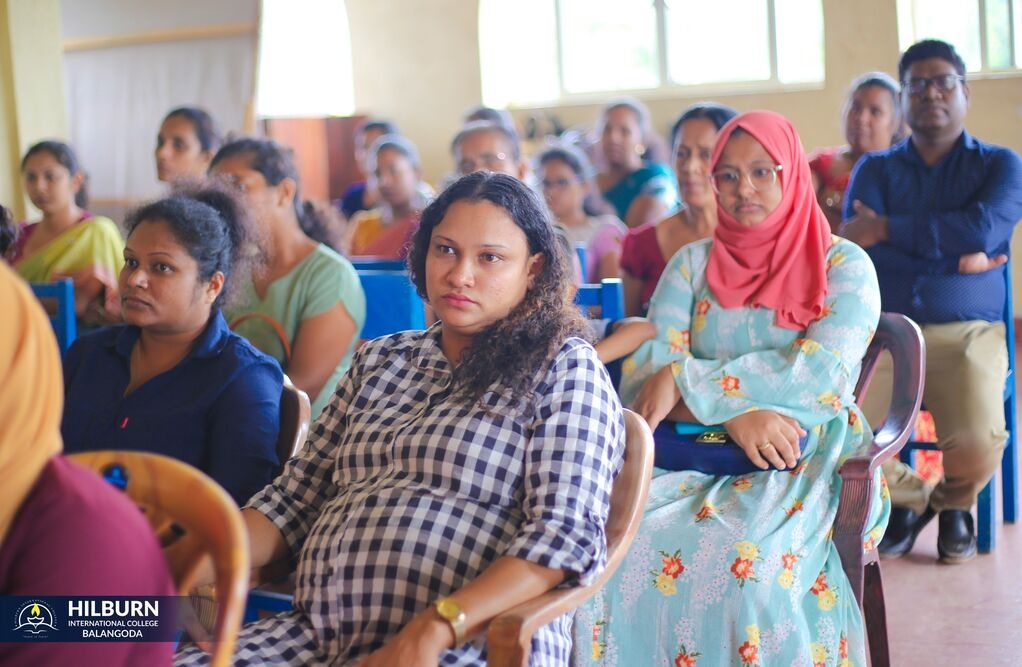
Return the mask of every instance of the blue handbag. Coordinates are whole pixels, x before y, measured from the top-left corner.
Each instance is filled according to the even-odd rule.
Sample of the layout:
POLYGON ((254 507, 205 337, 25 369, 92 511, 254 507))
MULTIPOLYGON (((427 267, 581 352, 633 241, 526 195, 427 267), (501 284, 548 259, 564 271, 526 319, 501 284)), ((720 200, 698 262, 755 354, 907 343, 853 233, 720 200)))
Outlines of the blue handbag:
MULTIPOLYGON (((654 432, 655 452, 654 465, 658 468, 675 471, 680 470, 693 470, 712 475, 741 475, 754 472, 767 472, 755 466, 738 444, 719 426, 709 427, 703 424, 686 422, 662 422, 654 432)), ((800 439, 800 450, 804 450, 808 435, 800 439)))

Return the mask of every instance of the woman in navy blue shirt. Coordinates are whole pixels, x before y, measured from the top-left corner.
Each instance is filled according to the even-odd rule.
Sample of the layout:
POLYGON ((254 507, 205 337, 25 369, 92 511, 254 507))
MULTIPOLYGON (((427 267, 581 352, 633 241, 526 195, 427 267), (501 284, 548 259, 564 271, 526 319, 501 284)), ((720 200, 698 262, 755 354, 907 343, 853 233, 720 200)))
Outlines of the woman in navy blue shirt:
POLYGON ((279 465, 275 447, 278 434, 282 372, 275 361, 229 330, 220 309, 226 293, 234 284, 250 244, 247 219, 236 199, 225 191, 210 187, 191 193, 172 196, 142 207, 128 218, 125 264, 118 280, 125 323, 77 339, 64 361, 66 405, 61 429, 67 452, 114 449, 155 452, 177 458, 206 472, 241 504, 270 481, 279 465))

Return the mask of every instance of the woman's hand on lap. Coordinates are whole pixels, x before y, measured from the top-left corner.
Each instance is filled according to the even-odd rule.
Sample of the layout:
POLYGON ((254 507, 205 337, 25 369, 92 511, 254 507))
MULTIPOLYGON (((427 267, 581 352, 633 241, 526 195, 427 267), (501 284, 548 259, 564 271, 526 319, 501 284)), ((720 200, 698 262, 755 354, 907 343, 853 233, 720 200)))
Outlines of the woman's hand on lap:
POLYGON ((739 445, 754 464, 765 471, 772 466, 778 469, 795 468, 801 454, 798 440, 806 435, 806 431, 793 419, 771 411, 762 410, 744 413, 733 418, 723 424, 727 432, 739 445))
POLYGON ((680 391, 674 379, 671 367, 669 364, 650 377, 644 384, 631 408, 648 423, 651 429, 655 429, 667 416, 682 398, 680 391))

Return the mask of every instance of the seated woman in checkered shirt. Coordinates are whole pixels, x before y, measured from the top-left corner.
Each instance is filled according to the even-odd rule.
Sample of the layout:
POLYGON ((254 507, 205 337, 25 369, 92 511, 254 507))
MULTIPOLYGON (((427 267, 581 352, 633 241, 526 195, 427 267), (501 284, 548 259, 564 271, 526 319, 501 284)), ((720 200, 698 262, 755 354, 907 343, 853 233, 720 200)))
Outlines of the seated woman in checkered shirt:
MULTIPOLYGON (((243 513, 250 535, 254 567, 285 559, 297 563, 295 610, 248 625, 241 632, 234 665, 484 665, 485 648, 480 631, 500 612, 556 586, 590 582, 606 564, 605 523, 613 478, 620 467, 624 448, 623 410, 595 350, 580 337, 586 325, 570 300, 570 277, 543 205, 523 183, 506 175, 478 172, 459 179, 425 210, 410 253, 413 281, 441 320, 427 330, 403 332, 371 341, 360 349, 300 455, 290 461, 281 476, 250 500, 243 513)), ((542 664, 567 665, 570 646, 570 615, 536 633, 532 653, 542 664)), ((209 658, 194 646, 178 655, 178 665, 200 664, 209 658)))

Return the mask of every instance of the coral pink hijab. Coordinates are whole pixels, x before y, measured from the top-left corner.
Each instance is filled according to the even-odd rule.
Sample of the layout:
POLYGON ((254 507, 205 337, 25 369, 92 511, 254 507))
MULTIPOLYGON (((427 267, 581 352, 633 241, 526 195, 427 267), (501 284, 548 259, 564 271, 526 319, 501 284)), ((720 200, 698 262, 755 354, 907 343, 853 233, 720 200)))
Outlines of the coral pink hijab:
POLYGON ((802 331, 822 313, 827 288, 826 269, 826 254, 831 244, 831 232, 826 217, 818 205, 806 156, 794 126, 784 116, 768 111, 753 111, 736 116, 720 130, 712 156, 712 168, 716 169, 725 145, 734 131, 740 128, 757 140, 782 169, 777 175, 783 192, 781 202, 762 223, 751 227, 740 224, 718 204, 718 219, 706 272, 709 287, 724 309, 748 306, 769 308, 776 311, 776 326, 802 331))

